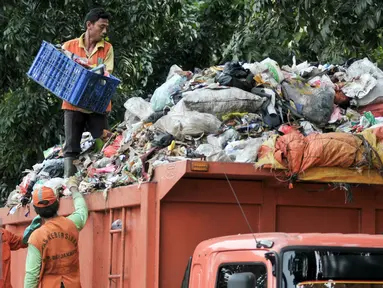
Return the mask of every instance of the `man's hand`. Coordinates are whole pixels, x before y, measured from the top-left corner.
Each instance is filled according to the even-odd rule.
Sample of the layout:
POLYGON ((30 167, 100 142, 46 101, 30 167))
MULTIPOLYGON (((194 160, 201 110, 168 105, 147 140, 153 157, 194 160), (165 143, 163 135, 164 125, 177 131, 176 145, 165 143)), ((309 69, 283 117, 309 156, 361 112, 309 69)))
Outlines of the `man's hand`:
POLYGON ((69 191, 73 192, 74 191, 78 192, 79 181, 76 176, 72 176, 67 180, 66 185, 69 191))

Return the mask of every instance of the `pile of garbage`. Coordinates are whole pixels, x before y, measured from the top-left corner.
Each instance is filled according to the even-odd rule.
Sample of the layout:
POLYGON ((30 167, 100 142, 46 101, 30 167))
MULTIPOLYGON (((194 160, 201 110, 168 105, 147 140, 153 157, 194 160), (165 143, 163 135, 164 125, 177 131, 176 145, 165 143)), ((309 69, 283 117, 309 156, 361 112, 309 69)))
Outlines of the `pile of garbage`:
MULTIPOLYGON (((301 173, 312 167, 340 167, 356 169, 373 169, 382 172, 383 108, 383 72, 367 59, 351 60, 342 65, 334 65, 304 62, 296 66, 295 59, 292 66, 280 66, 270 58, 261 62, 251 63, 228 62, 224 65, 193 71, 184 71, 176 65, 172 66, 165 82, 146 100, 138 97, 130 98, 124 105, 126 109, 125 121, 104 134, 100 139, 93 139, 89 133, 84 133, 81 144, 82 152, 75 164, 78 171, 76 176, 81 177, 80 189, 84 194, 102 190, 106 197, 109 188, 150 181, 155 167, 168 163, 188 159, 201 159, 209 161, 252 163, 258 168, 284 169, 292 181, 296 181, 301 173)), ((30 193, 40 185, 50 185, 60 190, 63 195, 69 196, 63 180, 63 169, 62 146, 58 145, 44 152, 45 161, 36 165, 26 174, 21 183, 10 195, 7 203, 13 213, 17 208, 30 203, 30 193)))

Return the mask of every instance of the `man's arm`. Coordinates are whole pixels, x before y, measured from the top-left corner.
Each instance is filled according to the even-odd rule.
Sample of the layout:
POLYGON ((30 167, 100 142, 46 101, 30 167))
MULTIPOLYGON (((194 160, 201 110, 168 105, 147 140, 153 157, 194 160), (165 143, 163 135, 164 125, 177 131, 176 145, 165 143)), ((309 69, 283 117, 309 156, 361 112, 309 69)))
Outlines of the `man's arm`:
POLYGON ((72 192, 72 196, 74 203, 75 211, 70 215, 67 218, 74 222, 74 223, 79 231, 81 231, 85 225, 88 218, 88 208, 84 198, 82 194, 78 191, 78 187, 77 180, 75 177, 71 177, 68 182, 67 185, 68 185, 68 189, 72 192))
POLYGON ((11 251, 17 250, 21 248, 27 248, 28 246, 27 244, 23 243, 23 238, 14 234, 9 231, 5 230, 5 234, 6 232, 9 240, 10 249, 13 250, 11 251))
POLYGON ((39 279, 41 267, 41 256, 40 252, 36 247, 29 243, 28 250, 26 261, 26 271, 24 281, 24 288, 37 288, 39 283, 39 279))
POLYGON ((106 70, 111 74, 112 74, 114 67, 114 53, 113 46, 111 46, 104 60, 104 63, 106 67, 106 70))
POLYGON ((42 220, 40 216, 38 214, 32 221, 32 222, 25 230, 23 236, 23 243, 26 244, 28 243, 29 238, 33 231, 41 227, 42 220))

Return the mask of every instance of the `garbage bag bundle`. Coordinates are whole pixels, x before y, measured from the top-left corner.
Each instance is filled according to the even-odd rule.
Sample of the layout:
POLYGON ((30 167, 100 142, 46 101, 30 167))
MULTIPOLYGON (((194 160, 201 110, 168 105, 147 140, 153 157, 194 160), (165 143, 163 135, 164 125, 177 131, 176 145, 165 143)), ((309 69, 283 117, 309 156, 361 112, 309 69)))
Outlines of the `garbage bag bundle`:
POLYGON ((354 79, 360 78, 362 75, 367 74, 372 76, 376 79, 380 79, 383 78, 383 72, 374 64, 366 58, 363 59, 354 61, 348 68, 346 72, 347 72, 346 80, 348 81, 352 81, 354 79))
POLYGON ((238 62, 227 62, 224 67, 223 72, 216 77, 216 81, 225 86, 236 87, 246 91, 250 91, 253 87, 255 82, 254 79, 254 75, 248 69, 244 69, 238 62))
POLYGON ((172 77, 155 90, 153 95, 151 101, 152 108, 155 112, 163 110, 167 106, 173 106, 174 104, 172 96, 178 93, 186 82, 190 79, 192 73, 186 72, 176 72, 172 77))
POLYGON ((231 158, 227 155, 226 155, 225 151, 218 147, 210 144, 200 144, 195 151, 196 154, 205 156, 207 161, 222 162, 232 162, 231 158))
POLYGON ((359 107, 362 106, 366 106, 372 104, 376 104, 383 103, 383 79, 378 79, 376 82, 376 86, 363 97, 361 98, 355 98, 351 100, 351 104, 359 107))
POLYGON ((267 99, 235 87, 229 88, 219 87, 217 88, 204 88, 184 93, 184 97, 183 100, 184 104, 188 110, 197 111, 203 113, 207 113, 215 115, 219 117, 225 114, 235 112, 242 112, 255 113, 259 111, 264 103, 267 99))
POLYGON ((225 151, 228 156, 231 157, 232 160, 236 162, 247 163, 251 163, 255 161, 257 157, 258 151, 260 148, 265 139, 264 137, 262 138, 249 138, 245 140, 242 140, 231 142, 225 147, 225 151))
POLYGON ((318 88, 314 88, 307 84, 299 80, 291 80, 288 82, 282 82, 282 93, 285 99, 290 100, 290 103, 293 103, 292 108, 294 110, 305 117, 308 120, 315 124, 323 126, 327 124, 330 119, 332 114, 335 92, 333 88, 327 86, 318 88))
POLYGON ((140 97, 133 97, 129 99, 124 103, 124 107, 126 108, 125 116, 125 120, 129 126, 130 125, 133 124, 142 120, 145 120, 149 118, 154 112, 152 108, 151 109, 151 104, 140 97))
POLYGON ((212 145, 216 147, 221 147, 219 148, 224 149, 226 146, 228 142, 233 141, 240 139, 240 135, 236 130, 232 129, 228 129, 220 135, 208 135, 207 138, 207 142, 212 145))
POLYGON ((290 133, 276 139, 274 157, 278 162, 289 169, 292 174, 299 174, 312 167, 340 167, 344 168, 355 167, 360 167, 365 165, 364 158, 364 149, 363 142, 359 137, 346 133, 336 133, 312 134, 306 137, 299 133, 290 133))
POLYGON ((208 134, 212 134, 217 133, 221 123, 215 116, 205 113, 201 113, 194 111, 184 111, 183 113, 171 112, 160 119, 153 125, 155 127, 174 136, 176 139, 183 140, 186 135, 195 136, 199 136, 203 133, 208 134))

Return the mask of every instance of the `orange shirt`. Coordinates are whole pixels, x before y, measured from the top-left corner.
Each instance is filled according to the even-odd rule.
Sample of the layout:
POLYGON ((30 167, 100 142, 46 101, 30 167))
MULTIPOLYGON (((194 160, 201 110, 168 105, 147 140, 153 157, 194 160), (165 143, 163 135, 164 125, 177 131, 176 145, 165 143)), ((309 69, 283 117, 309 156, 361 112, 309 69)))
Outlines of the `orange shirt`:
POLYGON ((27 248, 28 245, 22 243, 22 237, 17 236, 10 232, 5 229, 1 228, 2 246, 2 274, 0 278, 0 287, 7 288, 12 288, 11 283, 11 275, 10 271, 11 261, 11 250, 17 250, 21 248, 27 248))
MULTIPOLYGON (((84 33, 79 38, 73 39, 68 41, 63 44, 63 49, 64 49, 82 58, 86 58, 88 62, 91 66, 96 66, 101 64, 105 64, 107 71, 112 74, 114 66, 114 57, 113 46, 108 42, 104 40, 99 41, 92 52, 88 52, 85 47, 84 40, 84 33)), ((66 101, 63 101, 62 109, 86 112, 86 111, 80 108, 73 105, 66 101)), ((111 101, 106 109, 107 113, 111 111, 111 101)))
POLYGON ((28 242, 38 249, 41 255, 42 261, 40 272, 40 277, 39 281, 42 288, 60 287, 61 281, 65 287, 76 288, 81 288, 80 280, 79 259, 78 243, 79 233, 73 221, 62 216, 58 216, 53 219, 48 221, 38 229, 33 232, 30 237, 28 242))

